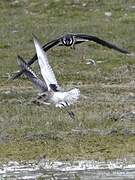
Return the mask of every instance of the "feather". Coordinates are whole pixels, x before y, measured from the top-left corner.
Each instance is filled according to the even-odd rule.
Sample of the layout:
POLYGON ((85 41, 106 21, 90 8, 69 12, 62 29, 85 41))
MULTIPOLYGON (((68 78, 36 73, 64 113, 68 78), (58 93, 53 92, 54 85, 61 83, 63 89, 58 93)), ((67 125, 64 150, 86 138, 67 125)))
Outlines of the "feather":
POLYGON ((47 86, 44 81, 40 80, 32 70, 32 68, 31 70, 28 66, 27 68, 27 64, 20 55, 19 57, 18 55, 18 57, 17 61, 19 66, 24 70, 24 73, 33 84, 38 88, 40 92, 46 92, 48 90, 47 86))
POLYGON ((53 71, 50 65, 49 64, 46 54, 42 48, 41 44, 40 43, 36 37, 34 37, 34 42, 35 46, 38 59, 38 62, 40 67, 41 73, 47 85, 49 91, 50 89, 50 84, 55 84, 57 86, 58 84, 53 71))

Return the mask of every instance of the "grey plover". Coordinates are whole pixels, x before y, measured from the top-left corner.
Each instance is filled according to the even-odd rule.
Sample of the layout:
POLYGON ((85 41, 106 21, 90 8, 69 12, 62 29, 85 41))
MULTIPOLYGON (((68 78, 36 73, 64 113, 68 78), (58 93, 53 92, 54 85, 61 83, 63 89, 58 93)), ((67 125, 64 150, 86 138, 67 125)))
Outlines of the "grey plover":
MULTIPOLYGON (((66 107, 69 107, 70 105, 76 103, 80 96, 80 90, 77 88, 67 91, 62 90, 57 81, 54 73, 50 65, 49 64, 46 54, 37 38, 35 36, 34 38, 34 42, 38 59, 38 63, 40 68, 41 74, 44 80, 44 81, 38 78, 34 72, 29 68, 27 64, 23 59, 22 57, 18 56, 18 63, 24 71, 24 73, 34 85, 38 88, 40 92, 38 94, 38 99, 42 99, 43 101, 44 102, 48 104, 53 104, 57 107, 61 108, 66 107)), ((67 108, 65 109, 72 118, 74 115, 72 111, 68 111, 67 108)))

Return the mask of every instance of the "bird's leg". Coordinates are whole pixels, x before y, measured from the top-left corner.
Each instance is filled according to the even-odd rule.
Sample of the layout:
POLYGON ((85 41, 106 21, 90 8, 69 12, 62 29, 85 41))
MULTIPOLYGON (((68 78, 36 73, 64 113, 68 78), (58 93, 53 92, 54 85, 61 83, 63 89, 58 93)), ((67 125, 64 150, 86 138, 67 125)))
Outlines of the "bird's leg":
POLYGON ((30 103, 36 104, 36 105, 40 106, 41 104, 40 100, 38 98, 34 98, 30 100, 30 103))
POLYGON ((67 111, 69 110, 65 109, 69 115, 74 121, 75 119, 75 114, 71 111, 67 111))
POLYGON ((48 99, 46 97, 48 96, 44 93, 43 93, 39 95, 35 98, 31 100, 31 102, 37 105, 50 105, 50 103, 46 101, 48 99))
POLYGON ((30 102, 33 103, 39 106, 44 105, 49 105, 51 104, 38 99, 35 99, 30 102))
POLYGON ((70 111, 69 112, 71 116, 75 119, 75 115, 73 111, 72 112, 69 105, 65 100, 65 102, 67 106, 67 108, 68 106, 70 111))
MULTIPOLYGON (((75 115, 73 111, 72 113, 72 111, 67 109, 65 105, 62 103, 60 104, 65 108, 62 110, 65 110, 71 118, 71 119, 75 120, 75 115)), ((68 103, 65 101, 66 105, 69 107, 68 103)))
POLYGON ((62 110, 65 110, 67 112, 71 119, 75 120, 75 114, 71 111, 67 111, 69 110, 65 108, 62 110))

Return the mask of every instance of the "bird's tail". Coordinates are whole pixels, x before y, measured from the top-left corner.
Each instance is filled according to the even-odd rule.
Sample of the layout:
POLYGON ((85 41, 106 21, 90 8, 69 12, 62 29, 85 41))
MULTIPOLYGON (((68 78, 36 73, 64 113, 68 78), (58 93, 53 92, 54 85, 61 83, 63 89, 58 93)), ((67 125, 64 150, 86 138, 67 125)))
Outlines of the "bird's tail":
POLYGON ((74 89, 73 89, 67 92, 67 94, 65 98, 65 103, 66 101, 68 105, 74 104, 79 98, 80 96, 80 90, 76 88, 74 89))

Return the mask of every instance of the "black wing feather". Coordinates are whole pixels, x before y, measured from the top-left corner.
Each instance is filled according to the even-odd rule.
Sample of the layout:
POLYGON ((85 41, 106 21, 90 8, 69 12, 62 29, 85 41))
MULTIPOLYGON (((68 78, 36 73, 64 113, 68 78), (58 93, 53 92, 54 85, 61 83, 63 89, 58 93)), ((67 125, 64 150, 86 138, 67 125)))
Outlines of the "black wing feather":
POLYGON ((88 35, 82 34, 77 34, 73 35, 77 38, 80 38, 85 39, 91 41, 93 41, 104 46, 108 47, 108 48, 116 50, 122 53, 129 54, 129 51, 125 49, 121 48, 120 48, 117 46, 107 41, 101 39, 95 36, 88 35))
MULTIPOLYGON (((75 43, 75 44, 79 44, 85 42, 87 40, 95 42, 102 45, 103 46, 107 47, 111 49, 113 49, 122 53, 126 54, 130 54, 131 53, 127 50, 122 48, 120 48, 114 44, 111 43, 107 41, 101 39, 95 36, 83 34, 71 34, 73 33, 69 34, 69 35, 74 36, 76 40, 75 43), (80 39, 82 40, 79 40, 80 39)), ((62 37, 55 39, 57 40, 53 40, 49 42, 42 47, 45 50, 43 51, 47 51, 51 48, 55 46, 59 44, 59 45, 62 45, 58 43, 62 42, 61 41, 61 39, 65 36, 60 36, 62 37)), ((27 66, 29 66, 34 63, 37 59, 37 55, 36 53, 30 61, 28 61, 27 66)), ((15 79, 17 78, 24 73, 24 72, 23 68, 21 71, 16 73, 16 74, 11 77, 11 79, 15 79)))
MULTIPOLYGON (((60 38, 49 42, 42 47, 44 50, 45 51, 47 51, 54 46, 55 46, 60 42, 60 38)), ((30 59, 31 60, 27 62, 27 66, 29 66, 34 63, 37 59, 37 54, 36 54, 30 59)), ((24 72, 23 68, 22 70, 18 72, 10 78, 13 80, 17 78, 23 74, 24 72)))

